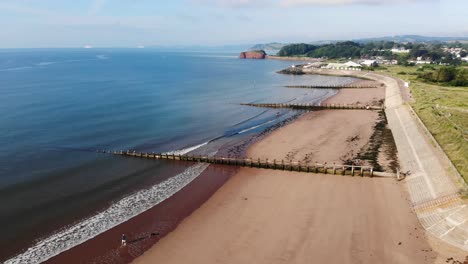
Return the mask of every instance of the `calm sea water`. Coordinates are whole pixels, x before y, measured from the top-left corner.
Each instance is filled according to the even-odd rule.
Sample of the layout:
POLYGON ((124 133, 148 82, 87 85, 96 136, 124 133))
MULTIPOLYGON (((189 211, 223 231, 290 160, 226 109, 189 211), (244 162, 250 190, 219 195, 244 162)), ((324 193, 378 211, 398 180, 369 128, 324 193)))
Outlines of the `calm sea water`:
POLYGON ((118 158, 96 153, 97 149, 127 150, 187 153, 192 150, 214 156, 220 148, 240 142, 295 114, 290 111, 253 108, 238 105, 247 102, 318 102, 334 94, 333 90, 289 89, 283 85, 300 84, 333 84, 351 82, 350 78, 315 76, 292 76, 276 74, 276 71, 289 66, 291 62, 267 60, 239 60, 234 53, 199 53, 163 52, 155 50, 65 49, 47 50, 0 50, 0 144, 2 148, 0 155, 0 262, 22 252, 22 256, 8 260, 12 263, 28 262, 32 258, 43 260, 92 237, 157 204, 184 186, 205 169, 202 165, 187 167, 162 161, 150 161, 118 158), (39 242, 37 247, 24 250, 39 242))

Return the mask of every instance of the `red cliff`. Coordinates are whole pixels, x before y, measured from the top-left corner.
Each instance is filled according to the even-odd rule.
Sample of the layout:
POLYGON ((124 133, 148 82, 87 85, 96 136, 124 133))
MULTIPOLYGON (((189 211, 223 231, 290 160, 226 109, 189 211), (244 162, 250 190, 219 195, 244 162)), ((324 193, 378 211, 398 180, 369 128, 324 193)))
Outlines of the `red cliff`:
POLYGON ((253 51, 241 52, 239 58, 244 59, 265 59, 266 57, 266 52, 262 50, 258 50, 260 51, 253 51))

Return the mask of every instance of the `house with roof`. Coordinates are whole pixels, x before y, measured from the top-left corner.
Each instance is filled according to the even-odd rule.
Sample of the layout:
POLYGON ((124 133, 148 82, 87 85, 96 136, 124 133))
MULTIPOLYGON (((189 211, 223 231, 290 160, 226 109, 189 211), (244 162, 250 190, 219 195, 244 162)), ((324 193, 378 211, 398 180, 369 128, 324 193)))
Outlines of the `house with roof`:
POLYGON ((345 70, 361 70, 362 66, 360 64, 350 61, 349 61, 345 63, 330 63, 325 66, 321 67, 326 69, 345 70))
POLYGON ((378 66, 378 62, 375 60, 362 60, 360 64, 367 67, 376 67, 378 66))
POLYGON ((395 48, 391 49, 391 52, 394 53, 409 53, 410 51, 410 49, 406 49, 402 47, 398 48, 395 48))

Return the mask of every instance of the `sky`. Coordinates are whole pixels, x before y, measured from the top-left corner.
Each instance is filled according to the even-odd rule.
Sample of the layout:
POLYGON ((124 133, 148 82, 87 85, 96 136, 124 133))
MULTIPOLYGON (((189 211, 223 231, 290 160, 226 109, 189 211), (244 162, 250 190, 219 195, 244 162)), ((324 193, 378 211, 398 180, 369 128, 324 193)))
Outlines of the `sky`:
POLYGON ((80 47, 87 45, 98 47, 175 46, 186 46, 197 45, 206 46, 239 45, 273 42, 309 42, 319 40, 339 40, 411 34, 431 36, 468 36, 468 0, 0 0, 0 48, 61 47, 80 47))

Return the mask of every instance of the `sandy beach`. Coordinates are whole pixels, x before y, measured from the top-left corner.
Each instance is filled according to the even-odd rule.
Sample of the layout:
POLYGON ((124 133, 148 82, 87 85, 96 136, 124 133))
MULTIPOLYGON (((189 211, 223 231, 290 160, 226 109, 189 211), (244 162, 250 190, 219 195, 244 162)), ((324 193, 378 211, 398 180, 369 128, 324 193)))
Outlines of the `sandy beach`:
MULTIPOLYGON (((407 194, 401 184, 393 179, 349 177, 330 175, 317 175, 244 168, 231 178, 205 203, 174 230, 141 256, 134 263, 421 263, 432 263, 437 256, 432 250, 416 217, 410 209, 407 194)), ((373 131, 373 125, 377 122, 378 114, 370 111, 347 110, 308 112, 296 121, 275 131, 250 147, 246 155, 274 159, 294 159, 309 162, 324 161, 341 163, 344 159, 353 157, 357 151, 367 144, 373 131)), ((364 89, 344 89, 336 96, 329 99, 328 103, 358 103, 370 103, 383 99, 383 92, 378 88, 370 93, 364 89)))
POLYGON ((249 157, 275 159, 279 161, 283 160, 287 161, 292 160, 312 164, 316 162, 322 164, 325 162, 331 163, 342 164, 347 160, 353 158, 358 152, 368 141, 373 131, 373 127, 378 117, 378 112, 360 110, 325 110, 307 113, 289 125, 278 129, 251 147, 248 152, 249 157))
POLYGON ((396 181, 382 179, 356 178, 328 175, 314 175, 252 169, 243 169, 220 189, 199 209, 190 216, 174 231, 139 258, 133 263, 429 263, 434 256, 415 217, 410 210, 401 188, 396 181))
POLYGON ((336 95, 323 102, 326 104, 349 104, 377 106, 383 105, 381 101, 384 97, 385 93, 385 87, 380 87, 378 88, 372 88, 350 89, 343 89, 336 95))
MULTIPOLYGON (((191 221, 189 215, 207 201, 214 192, 225 192, 220 188, 233 173, 233 168, 227 167, 210 166, 208 170, 172 197, 144 213, 89 240, 48 260, 47 263, 64 263, 101 262, 126 263, 141 255, 156 243, 155 249, 167 236, 171 237, 174 229, 177 231, 182 220, 191 221), (120 249, 118 238, 125 232, 130 242, 128 246, 120 249)), ((378 118, 378 113, 373 111, 357 110, 342 110, 336 111, 326 110, 321 111, 305 113, 297 120, 268 134, 252 145, 245 154, 247 156, 274 159, 291 159, 303 161, 308 163, 319 162, 334 162, 341 165, 345 160, 350 159, 367 144, 373 132, 373 128, 378 118)), ((355 103, 354 98, 358 89, 343 89, 337 94, 323 103, 355 103)), ((359 97, 360 102, 370 105, 383 98, 383 92, 376 88, 362 89, 364 95, 359 97)), ((254 174, 260 176, 264 171, 259 171, 254 174)), ((244 170, 240 170, 239 175, 245 175, 244 170)), ((240 151, 237 155, 243 155, 240 151)), ((277 203, 271 200, 271 204, 277 203)))

